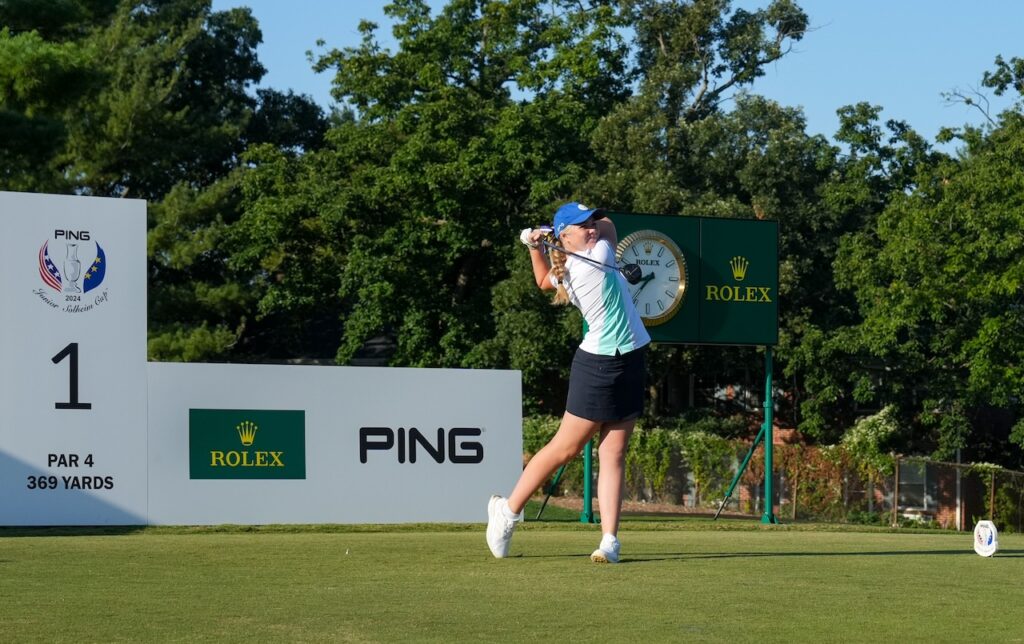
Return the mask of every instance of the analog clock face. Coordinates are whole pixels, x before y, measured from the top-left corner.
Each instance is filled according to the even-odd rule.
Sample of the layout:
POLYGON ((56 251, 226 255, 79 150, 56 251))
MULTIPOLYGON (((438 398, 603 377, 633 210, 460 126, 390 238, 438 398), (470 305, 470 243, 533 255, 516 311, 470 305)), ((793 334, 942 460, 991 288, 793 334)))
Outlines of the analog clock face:
POLYGON ((642 230, 630 234, 619 242, 616 249, 616 258, 620 264, 637 264, 642 270, 642 278, 638 283, 628 286, 631 296, 646 326, 656 326, 667 322, 675 315, 685 296, 687 285, 687 273, 683 253, 675 243, 664 234, 653 230, 642 230))

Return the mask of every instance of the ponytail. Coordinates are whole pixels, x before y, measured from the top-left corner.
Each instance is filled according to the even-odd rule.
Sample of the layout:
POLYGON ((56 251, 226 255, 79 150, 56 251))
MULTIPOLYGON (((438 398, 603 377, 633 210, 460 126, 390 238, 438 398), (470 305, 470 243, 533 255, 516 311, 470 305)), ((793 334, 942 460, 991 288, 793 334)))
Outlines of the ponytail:
POLYGON ((563 283, 566 271, 565 272, 566 255, 562 252, 550 246, 549 255, 552 266, 552 273, 557 277, 557 285, 555 294, 552 301, 552 305, 566 305, 570 303, 570 299, 563 283))

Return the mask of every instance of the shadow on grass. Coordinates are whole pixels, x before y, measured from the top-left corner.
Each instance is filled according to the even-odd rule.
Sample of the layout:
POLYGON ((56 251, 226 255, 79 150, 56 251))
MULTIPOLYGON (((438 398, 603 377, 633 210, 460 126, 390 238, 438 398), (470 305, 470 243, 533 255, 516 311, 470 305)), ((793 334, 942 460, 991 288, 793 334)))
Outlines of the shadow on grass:
MULTIPOLYGON (((956 550, 917 550, 862 552, 774 552, 720 553, 653 553, 648 556, 642 556, 621 559, 619 563, 630 564, 676 560, 725 559, 737 558, 796 557, 880 557, 899 556, 940 555, 944 556, 953 555, 978 556, 972 550, 964 549, 956 550)), ((1024 550, 1006 550, 997 552, 994 558, 1019 558, 1024 557, 1024 550)))
POLYGON ((573 553, 551 554, 544 554, 540 555, 534 554, 527 554, 523 553, 510 555, 508 559, 564 559, 589 558, 590 552, 586 553, 573 553))
MULTIPOLYGON (((729 553, 654 553, 621 558, 619 564, 638 564, 671 561, 727 559, 740 558, 836 557, 879 557, 933 555, 947 556, 952 555, 979 556, 970 550, 960 549, 956 550, 916 550, 894 551, 858 552, 751 552, 729 553)), ((568 559, 589 558, 590 553, 573 553, 549 554, 532 554, 522 553, 510 555, 509 559, 568 559)), ((998 552, 994 557, 1013 558, 1024 558, 1024 550, 1007 550, 998 552)))
POLYGON ((148 530, 147 526, 138 525, 134 526, 75 526, 23 527, 0 527, 0 538, 29 537, 69 537, 92 536, 120 536, 141 533, 148 530))
POLYGON ((425 532, 434 533, 475 532, 482 530, 480 524, 468 523, 405 523, 401 524, 266 524, 250 525, 246 524, 117 526, 58 526, 44 527, 38 526, 0 527, 0 539, 19 537, 39 537, 124 536, 140 534, 151 535, 209 535, 232 534, 350 534, 425 532))

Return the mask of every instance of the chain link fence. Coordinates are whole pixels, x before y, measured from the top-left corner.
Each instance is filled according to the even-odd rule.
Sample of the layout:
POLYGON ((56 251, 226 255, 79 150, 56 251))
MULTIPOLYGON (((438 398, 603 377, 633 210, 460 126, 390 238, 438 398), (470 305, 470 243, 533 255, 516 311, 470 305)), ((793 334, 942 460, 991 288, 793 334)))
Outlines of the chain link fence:
MULTIPOLYGON (((932 527, 953 530, 971 530, 978 521, 989 518, 1004 532, 1024 532, 1024 473, 988 464, 949 463, 923 458, 893 454, 869 466, 859 462, 842 446, 822 447, 775 444, 773 489, 775 513, 780 520, 789 520, 932 527)), ((717 511, 742 460, 751 447, 749 442, 729 440, 708 433, 639 429, 634 433, 627 456, 627 500, 671 504, 683 512, 710 513, 717 511)), ((763 514, 764 451, 758 447, 723 511, 755 517, 763 514)), ((576 459, 568 465, 556 492, 572 495, 582 494, 582 459, 576 459)), ((529 453, 534 442, 538 448, 548 437, 546 431, 524 445, 529 453)))
MULTIPOLYGON (((971 530, 978 521, 990 518, 1002 532, 1024 532, 1024 473, 988 464, 949 463, 918 457, 892 455, 890 468, 880 471, 862 467, 840 448, 775 445, 774 450, 775 471, 773 480, 776 514, 782 519, 886 525, 923 526, 955 530, 971 530)), ((763 452, 760 448, 740 481, 739 492, 727 507, 746 514, 761 514, 764 481, 763 452)))

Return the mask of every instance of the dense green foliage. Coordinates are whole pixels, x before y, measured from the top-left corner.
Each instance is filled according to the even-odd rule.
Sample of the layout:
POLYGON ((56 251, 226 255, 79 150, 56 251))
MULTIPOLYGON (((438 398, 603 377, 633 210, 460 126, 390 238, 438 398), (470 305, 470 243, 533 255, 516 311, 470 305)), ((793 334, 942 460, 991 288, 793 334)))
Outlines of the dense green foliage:
MULTIPOLYGON (((150 357, 157 360, 306 361, 364 364, 369 358, 396 366, 510 368, 522 371, 526 412, 558 413, 564 400, 566 371, 582 326, 576 311, 548 306, 515 239, 518 228, 547 221, 558 203, 575 198, 621 211, 777 219, 780 223, 779 418, 824 443, 838 442, 860 417, 884 408, 895 429, 878 448, 994 462, 1022 467, 1024 330, 1020 324, 1024 273, 1024 108, 1019 104, 980 127, 953 127, 928 142, 902 121, 879 122, 880 105, 836 106, 842 123, 832 140, 807 134, 802 112, 750 93, 766 65, 779 65, 813 20, 792 0, 766 0, 756 12, 732 8, 727 0, 452 0, 436 10, 422 0, 395 0, 386 9, 395 46, 383 47, 375 23, 361 23, 359 44, 325 51, 313 65, 333 78, 337 109, 328 116, 307 97, 256 87, 264 72, 257 55, 261 29, 247 9, 212 12, 209 0, 63 0, 40 12, 36 1, 0 2, 0 189, 139 198, 149 200, 150 357)), ((659 347, 650 356, 651 413, 670 418, 694 406, 723 415, 758 412, 714 397, 727 384, 759 392, 763 357, 755 348, 659 347)), ((1018 97, 1024 89, 1024 60, 998 57, 981 79, 985 90, 1018 97)))

